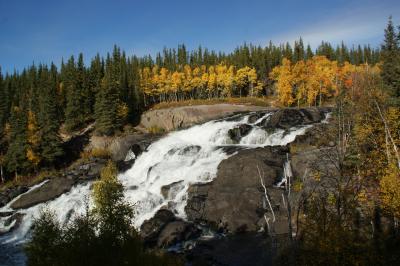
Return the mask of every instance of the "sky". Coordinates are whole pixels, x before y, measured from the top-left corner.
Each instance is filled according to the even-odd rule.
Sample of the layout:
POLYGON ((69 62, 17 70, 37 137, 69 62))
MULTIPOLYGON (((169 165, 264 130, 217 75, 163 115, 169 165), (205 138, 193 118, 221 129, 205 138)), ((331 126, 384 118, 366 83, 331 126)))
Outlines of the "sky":
POLYGON ((130 55, 135 54, 140 56, 149 54, 154 55, 165 47, 175 47, 183 42, 190 50, 200 46, 229 53, 237 46, 245 42, 265 46, 270 40, 275 43, 292 42, 302 36, 303 40, 314 48, 323 40, 337 44, 343 40, 347 45, 360 44, 369 44, 377 48, 383 40, 383 32, 389 16, 393 14, 393 20, 396 25, 400 25, 400 0, 332 0, 328 1, 304 0, 239 0, 199 0, 195 1, 187 0, 141 0, 109 0, 0 0, 0 64, 3 72, 19 71, 33 63, 60 63, 61 59, 83 52, 87 61, 98 52, 104 56, 116 44, 130 55))

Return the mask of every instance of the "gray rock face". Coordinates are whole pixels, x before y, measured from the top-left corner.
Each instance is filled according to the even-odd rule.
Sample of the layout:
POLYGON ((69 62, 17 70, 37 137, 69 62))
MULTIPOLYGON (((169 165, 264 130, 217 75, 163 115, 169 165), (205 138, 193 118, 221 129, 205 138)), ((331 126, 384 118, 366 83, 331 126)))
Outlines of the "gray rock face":
POLYGON ((297 109, 287 108, 285 109, 281 109, 275 112, 268 118, 262 121, 259 125, 267 129, 274 129, 278 128, 286 130, 296 126, 312 124, 321 122, 325 117, 323 109, 317 108, 297 109))
POLYGON ((14 198, 21 194, 26 192, 27 190, 28 192, 28 187, 24 186, 18 186, 16 187, 7 189, 7 190, 0 192, 0 208, 4 206, 14 198))
POLYGON ((252 130, 252 126, 247 124, 242 124, 228 131, 229 136, 233 141, 235 143, 239 143, 242 137, 246 136, 252 130))
POLYGON ((144 240, 145 244, 150 247, 168 247, 180 242, 195 238, 199 236, 201 231, 192 223, 184 221, 180 219, 176 218, 172 212, 166 209, 161 209, 156 213, 154 217, 146 221, 142 224, 140 232, 141 236, 144 240))
POLYGON ((185 210, 190 221, 204 221, 221 230, 232 233, 240 231, 254 231, 258 230, 260 226, 260 222, 269 211, 265 203, 265 198, 258 171, 257 166, 260 170, 263 182, 268 189, 274 208, 279 209, 281 202, 281 189, 272 187, 280 180, 282 173, 282 167, 288 151, 287 147, 268 147, 249 150, 241 150, 235 155, 221 162, 218 168, 218 172, 217 176, 211 183, 191 186, 188 192, 188 202, 185 210))
POLYGON ((141 238, 142 237, 146 243, 151 244, 157 243, 157 238, 163 228, 169 223, 175 220, 176 219, 174 215, 171 211, 162 209, 161 208, 151 219, 144 221, 140 229, 141 238))
POLYGON ((158 237, 157 244, 158 247, 167 247, 172 246, 183 241, 195 238, 199 236, 201 232, 194 224, 190 223, 181 220, 177 220, 167 224, 161 231, 158 237))
POLYGON ((236 112, 253 111, 258 111, 265 110, 265 107, 241 105, 223 104, 217 104, 213 105, 208 105, 188 106, 156 110, 151 110, 144 113, 141 117, 141 127, 148 128, 155 126, 162 128, 167 131, 169 131, 180 128, 185 128, 196 124, 230 115, 236 112))
POLYGON ((173 194, 175 186, 176 187, 182 187, 182 182, 184 181, 177 181, 179 182, 174 182, 168 185, 161 187, 161 193, 165 199, 169 198, 171 194, 173 194))
POLYGON ((48 180, 48 182, 40 187, 33 190, 29 193, 23 195, 10 206, 15 209, 27 208, 37 204, 51 200, 70 190, 71 186, 73 185, 74 181, 66 178, 56 178, 48 180))

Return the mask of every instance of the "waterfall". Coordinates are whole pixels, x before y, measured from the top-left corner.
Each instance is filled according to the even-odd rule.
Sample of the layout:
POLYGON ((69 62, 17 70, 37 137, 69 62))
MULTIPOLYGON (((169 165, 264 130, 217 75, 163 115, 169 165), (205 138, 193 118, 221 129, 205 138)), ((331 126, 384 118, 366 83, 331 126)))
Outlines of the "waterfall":
MULTIPOLYGON (((190 184, 197 183, 204 183, 212 181, 217 176, 217 168, 221 161, 234 154, 227 154, 224 150, 225 146, 247 148, 262 147, 270 145, 285 145, 293 141, 297 135, 303 134, 309 126, 295 127, 288 131, 278 129, 269 133, 257 124, 270 117, 271 113, 266 113, 253 123, 249 123, 249 117, 255 113, 245 115, 238 115, 232 118, 212 121, 183 130, 172 132, 149 146, 147 150, 137 157, 132 168, 118 176, 125 189, 125 196, 128 201, 135 205, 135 219, 134 224, 138 229, 145 220, 150 218, 161 208, 168 208, 179 217, 185 218, 185 210, 187 195, 187 190, 190 184), (236 143, 229 137, 229 130, 246 123, 251 126, 250 132, 236 143)), ((67 223, 73 215, 83 213, 87 202, 90 204, 91 183, 75 185, 70 191, 49 202, 36 205, 16 212, 24 214, 20 226, 10 234, 5 235, 0 238, 0 242, 16 242, 25 240, 33 221, 40 213, 41 208, 47 207, 56 213, 61 224, 67 223)), ((6 230, 5 222, 8 217, 0 217, 0 230, 6 230)), ((10 203, 0 209, 0 212, 12 211, 10 203)))

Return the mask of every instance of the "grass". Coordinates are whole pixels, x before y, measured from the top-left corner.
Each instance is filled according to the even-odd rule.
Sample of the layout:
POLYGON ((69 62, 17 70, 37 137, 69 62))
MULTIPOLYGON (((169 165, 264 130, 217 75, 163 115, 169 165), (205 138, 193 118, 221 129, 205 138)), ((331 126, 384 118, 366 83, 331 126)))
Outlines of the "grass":
POLYGON ((163 134, 165 131, 165 129, 161 127, 157 126, 152 126, 148 128, 147 129, 150 134, 152 134, 156 135, 163 134))
POLYGON ((211 105, 225 103, 243 105, 253 105, 257 106, 270 107, 275 105, 276 98, 268 97, 244 97, 236 98, 231 97, 227 98, 223 98, 201 99, 197 99, 180 101, 166 102, 162 102, 154 105, 151 109, 157 110, 158 109, 163 109, 167 108, 187 106, 204 105, 211 105))
POLYGON ((111 156, 111 154, 109 150, 104 148, 94 148, 94 149, 87 151, 85 151, 81 152, 80 156, 80 160, 87 161, 88 161, 92 158, 98 158, 109 159, 111 156))

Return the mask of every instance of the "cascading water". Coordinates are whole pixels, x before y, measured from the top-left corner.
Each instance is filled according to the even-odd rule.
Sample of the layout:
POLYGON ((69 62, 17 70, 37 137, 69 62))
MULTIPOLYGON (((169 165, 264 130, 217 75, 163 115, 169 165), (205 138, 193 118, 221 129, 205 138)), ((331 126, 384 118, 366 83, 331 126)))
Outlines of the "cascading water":
POLYGON ((234 121, 225 120, 213 121, 184 130, 172 133, 148 147, 148 151, 139 156, 132 168, 119 176, 121 181, 127 190, 125 195, 128 200, 135 203, 136 213, 135 224, 138 228, 145 220, 150 218, 162 207, 170 209, 179 217, 185 218, 184 208, 186 204, 187 190, 190 184, 210 182, 217 175, 217 168, 221 161, 229 157, 223 150, 222 146, 245 146, 250 148, 277 145, 285 145, 293 141, 297 135, 303 134, 309 126, 304 126, 297 128, 293 128, 288 132, 281 130, 269 133, 257 125, 263 120, 267 118, 272 114, 268 113, 253 123, 248 122, 250 114, 234 121), (252 128, 248 135, 242 138, 238 144, 234 144, 228 133, 230 129, 234 128, 243 124, 250 124, 252 128), (161 192, 167 188, 167 193, 161 192))
MULTIPOLYGON (((266 113, 253 123, 249 123, 249 117, 253 114, 239 115, 233 119, 218 120, 209 122, 183 130, 170 133, 166 136, 150 145, 147 150, 137 157, 133 167, 125 173, 119 175, 120 180, 126 189, 125 194, 127 200, 135 204, 136 217, 134 222, 135 226, 139 228, 143 221, 152 217, 156 211, 163 207, 169 208, 179 217, 185 217, 184 209, 186 204, 187 190, 190 184, 210 182, 217 175, 217 168, 221 161, 231 156, 224 152, 223 146, 237 146, 250 148, 271 145, 285 145, 293 141, 297 135, 303 134, 309 126, 302 126, 286 131, 277 129, 273 133, 269 133, 257 125, 272 114, 266 113), (235 143, 229 136, 229 130, 244 124, 252 125, 249 133, 240 139, 239 143, 235 143)), ((29 208, 16 211, 24 215, 18 228, 11 233, 0 237, 0 243, 24 241, 35 217, 38 217, 41 208, 47 207, 56 213, 61 224, 67 223, 73 214, 83 213, 89 198, 91 183, 83 185, 77 185, 68 192, 50 202, 39 204, 29 208)), ((0 232, 8 229, 4 222, 10 217, 1 217, 0 222, 0 232)), ((0 209, 0 213, 12 211, 10 203, 0 209)))

